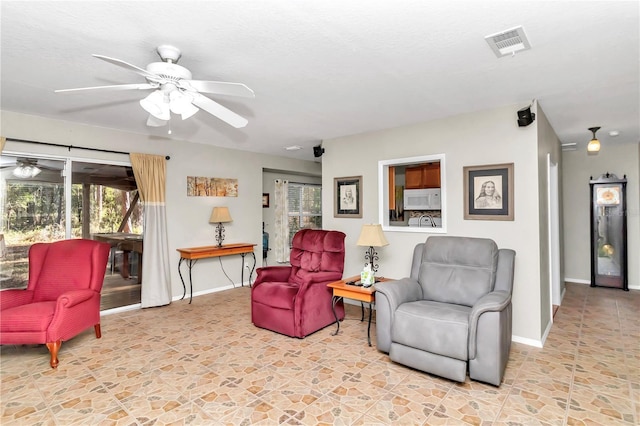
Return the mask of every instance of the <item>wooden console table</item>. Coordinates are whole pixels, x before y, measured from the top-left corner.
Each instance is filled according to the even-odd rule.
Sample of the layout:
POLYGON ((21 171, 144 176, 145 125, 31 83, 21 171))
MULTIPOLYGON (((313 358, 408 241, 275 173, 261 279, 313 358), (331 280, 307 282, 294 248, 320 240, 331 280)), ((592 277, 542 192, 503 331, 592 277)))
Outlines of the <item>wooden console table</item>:
POLYGON ((251 277, 256 265, 256 259, 254 251, 256 244, 242 243, 236 244, 227 244, 220 246, 206 246, 186 248, 178 248, 177 250, 180 254, 180 258, 178 266, 179 273, 183 287, 183 295, 181 300, 185 298, 186 294, 186 286, 180 269, 182 262, 186 260, 189 271, 190 297, 189 305, 192 301, 193 290, 191 269, 199 259, 220 257, 234 255, 241 255, 242 259, 241 280, 242 286, 244 286, 244 259, 246 254, 249 253, 253 256, 254 263, 249 276, 249 285, 251 285, 251 277))

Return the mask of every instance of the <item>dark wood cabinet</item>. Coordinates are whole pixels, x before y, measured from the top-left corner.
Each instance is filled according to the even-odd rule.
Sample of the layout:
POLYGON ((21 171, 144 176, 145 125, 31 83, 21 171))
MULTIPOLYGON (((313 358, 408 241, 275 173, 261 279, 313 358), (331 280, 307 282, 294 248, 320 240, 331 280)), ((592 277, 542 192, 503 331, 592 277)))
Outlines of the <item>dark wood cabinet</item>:
POLYGON ((438 161, 433 163, 428 163, 405 168, 405 189, 440 188, 440 165, 438 161))
POLYGON ((591 287, 597 286, 618 288, 628 291, 627 237, 626 175, 622 180, 613 174, 607 173, 596 179, 590 179, 591 199, 591 287))

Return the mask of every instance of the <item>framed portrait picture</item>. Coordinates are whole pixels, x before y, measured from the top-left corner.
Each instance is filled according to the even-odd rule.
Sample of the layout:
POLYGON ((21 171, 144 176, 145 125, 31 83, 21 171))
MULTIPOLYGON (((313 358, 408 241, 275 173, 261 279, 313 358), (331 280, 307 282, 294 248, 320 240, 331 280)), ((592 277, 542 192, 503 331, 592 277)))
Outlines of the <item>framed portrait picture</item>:
POLYGON ((264 208, 268 208, 269 206, 269 193, 263 193, 262 196, 262 207, 264 208))
POLYGON ((351 218, 362 218, 362 176, 356 176, 354 177, 350 177, 334 178, 334 217, 351 218))
POLYGON ((503 164, 476 166, 468 166, 463 168, 464 194, 464 220, 495 220, 514 221, 514 163, 503 164))

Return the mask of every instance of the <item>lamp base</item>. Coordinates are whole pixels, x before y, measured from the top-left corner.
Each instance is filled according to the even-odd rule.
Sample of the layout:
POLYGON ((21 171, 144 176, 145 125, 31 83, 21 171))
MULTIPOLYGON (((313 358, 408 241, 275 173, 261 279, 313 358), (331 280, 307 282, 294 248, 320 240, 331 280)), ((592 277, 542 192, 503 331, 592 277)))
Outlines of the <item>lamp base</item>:
POLYGON ((379 265, 375 263, 379 258, 378 255, 373 246, 370 246, 368 250, 365 253, 365 265, 368 264, 371 266, 371 269, 374 273, 377 272, 379 265))
POLYGON ((219 248, 222 247, 222 243, 224 239, 225 235, 224 234, 224 227, 221 222, 216 227, 216 234, 215 238, 216 238, 217 245, 219 248))

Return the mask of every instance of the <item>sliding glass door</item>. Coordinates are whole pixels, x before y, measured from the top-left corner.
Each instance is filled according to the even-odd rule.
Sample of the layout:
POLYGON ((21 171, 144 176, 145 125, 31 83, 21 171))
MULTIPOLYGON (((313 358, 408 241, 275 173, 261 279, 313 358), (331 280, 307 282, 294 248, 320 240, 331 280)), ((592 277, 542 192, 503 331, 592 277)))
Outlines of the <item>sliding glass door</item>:
POLYGON ((65 159, 44 158, 15 154, 1 156, 0 168, 0 288, 18 288, 26 286, 28 278, 28 249, 33 243, 55 241, 67 238, 86 238, 108 242, 112 248, 103 289, 103 305, 108 308, 139 302, 140 267, 142 259, 142 211, 131 166, 65 159), (126 297, 113 301, 112 289, 127 293, 126 297))

